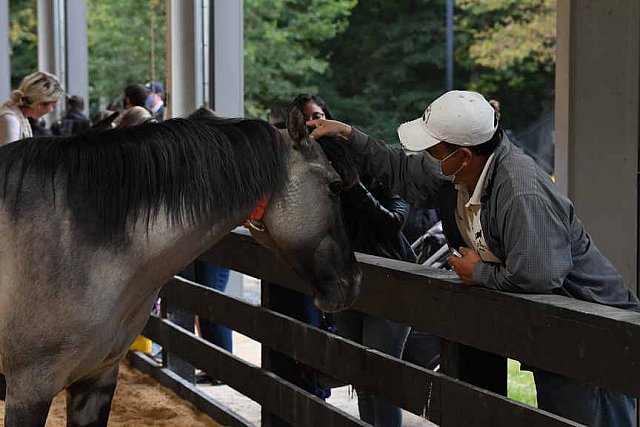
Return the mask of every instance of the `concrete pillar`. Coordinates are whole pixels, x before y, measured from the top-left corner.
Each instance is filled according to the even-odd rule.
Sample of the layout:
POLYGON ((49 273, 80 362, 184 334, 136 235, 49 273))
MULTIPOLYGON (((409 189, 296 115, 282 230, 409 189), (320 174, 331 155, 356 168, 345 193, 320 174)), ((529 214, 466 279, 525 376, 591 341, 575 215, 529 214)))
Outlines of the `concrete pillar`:
MULTIPOLYGON (((41 71, 46 71, 55 75, 66 88, 66 81, 65 34, 64 30, 65 26, 65 0, 38 0, 37 7, 38 29, 38 69, 41 71)), ((55 110, 45 118, 48 125, 60 117, 64 107, 64 102, 61 102, 55 110)))
POLYGON ((577 214, 583 221, 599 248, 614 264, 633 288, 637 291, 638 273, 638 161, 640 137, 640 27, 640 2, 624 0, 558 0, 556 91, 556 174, 559 185, 574 202, 577 214))
POLYGON ((10 45, 9 32, 10 28, 9 11, 9 0, 0 0, 0 104, 8 100, 11 90, 10 55, 10 45))
POLYGON ((65 33, 66 49, 66 83, 65 87, 69 95, 79 95, 85 100, 85 114, 89 114, 89 83, 88 60, 87 16, 86 0, 66 0, 66 29, 65 33))
POLYGON ((193 1, 175 0, 167 0, 167 7, 168 14, 167 61, 169 65, 168 86, 169 90, 168 97, 168 117, 180 117, 188 114, 197 108, 196 90, 194 82, 195 68, 195 38, 197 33, 194 28, 196 24, 195 19, 196 6, 193 1))
POLYGON ((243 29, 243 1, 212 0, 210 11, 210 50, 209 79, 211 92, 209 98, 213 107, 219 115, 232 117, 244 117, 244 65, 243 56, 244 52, 243 29))

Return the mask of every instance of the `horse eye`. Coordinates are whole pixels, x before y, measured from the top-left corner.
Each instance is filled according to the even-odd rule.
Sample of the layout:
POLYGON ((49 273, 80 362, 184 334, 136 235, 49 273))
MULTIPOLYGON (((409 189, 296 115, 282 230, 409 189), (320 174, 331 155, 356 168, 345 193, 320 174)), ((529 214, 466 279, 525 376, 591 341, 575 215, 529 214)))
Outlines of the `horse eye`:
POLYGON ((339 194, 342 190, 342 182, 340 181, 332 181, 328 186, 329 189, 332 194, 335 195, 339 194))

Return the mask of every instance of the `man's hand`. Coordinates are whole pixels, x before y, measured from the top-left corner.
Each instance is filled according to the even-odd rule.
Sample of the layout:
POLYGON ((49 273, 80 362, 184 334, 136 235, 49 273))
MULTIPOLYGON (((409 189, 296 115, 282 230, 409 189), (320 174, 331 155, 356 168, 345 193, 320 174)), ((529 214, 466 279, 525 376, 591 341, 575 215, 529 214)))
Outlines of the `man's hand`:
POLYGON ((450 255, 447 260, 457 274, 463 281, 466 285, 473 285, 473 269, 476 263, 481 261, 481 259, 475 251, 469 248, 462 247, 458 250, 463 257, 458 257, 454 255, 450 255))
POLYGON ((316 119, 314 120, 306 121, 306 125, 316 128, 312 131, 311 136, 315 138, 320 138, 325 136, 343 139, 344 140, 348 140, 351 134, 352 127, 336 120, 316 119))

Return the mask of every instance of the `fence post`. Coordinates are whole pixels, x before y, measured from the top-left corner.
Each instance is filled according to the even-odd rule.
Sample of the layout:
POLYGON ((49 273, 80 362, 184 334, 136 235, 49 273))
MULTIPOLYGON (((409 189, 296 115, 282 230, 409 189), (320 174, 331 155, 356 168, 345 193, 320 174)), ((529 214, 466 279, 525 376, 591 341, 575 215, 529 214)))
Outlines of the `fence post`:
MULTIPOLYGON (((301 320, 303 316, 302 309, 303 305, 302 296, 303 294, 261 279, 261 306, 301 320)), ((299 365, 295 360, 269 348, 263 345, 262 348, 262 367, 291 382, 299 386, 303 386, 304 384, 299 365)), ((263 409, 262 412, 262 426, 275 427, 289 426, 289 424, 277 416, 263 409)))
MULTIPOLYGON (((190 331, 194 331, 195 319, 194 314, 186 311, 178 307, 161 302, 161 316, 174 323, 190 331)), ((194 366, 165 350, 163 353, 163 367, 170 370, 186 380, 195 384, 195 370, 194 366)), ((186 267, 184 271, 179 274, 189 280, 194 280, 195 276, 193 263, 186 267)))
POLYGON ((505 357, 486 352, 448 340, 443 339, 441 343, 441 371, 448 376, 459 379, 468 383, 499 394, 505 396, 507 395, 507 361, 505 357))

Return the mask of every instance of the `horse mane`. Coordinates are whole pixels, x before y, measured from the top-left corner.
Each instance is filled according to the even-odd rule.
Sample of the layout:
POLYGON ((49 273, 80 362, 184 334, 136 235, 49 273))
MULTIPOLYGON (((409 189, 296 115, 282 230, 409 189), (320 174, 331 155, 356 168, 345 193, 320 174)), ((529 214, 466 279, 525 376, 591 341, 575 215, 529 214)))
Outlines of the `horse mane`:
POLYGON ((164 122, 83 134, 64 138, 32 138, 0 147, 0 175, 4 180, 1 198, 15 219, 30 203, 24 200, 25 181, 33 175, 40 180, 45 196, 49 190, 55 204, 56 194, 64 194, 75 225, 85 229, 93 241, 123 241, 128 225, 145 218, 148 224, 164 208, 173 224, 188 225, 203 221, 214 221, 229 218, 243 210, 249 211, 261 197, 276 194, 284 188, 287 178, 287 149, 281 137, 268 123, 259 120, 219 119, 172 119, 164 122))

